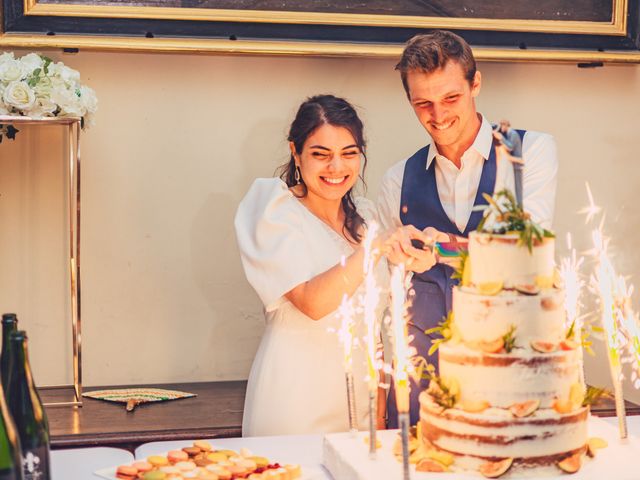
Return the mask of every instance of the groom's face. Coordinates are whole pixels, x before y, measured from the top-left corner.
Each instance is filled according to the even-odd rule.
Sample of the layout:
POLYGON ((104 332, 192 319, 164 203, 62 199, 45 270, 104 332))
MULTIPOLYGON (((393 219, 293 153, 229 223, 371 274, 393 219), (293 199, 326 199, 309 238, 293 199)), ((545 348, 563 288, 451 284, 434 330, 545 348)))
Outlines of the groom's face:
POLYGON ((410 102, 420 122, 438 146, 454 146, 458 143, 465 142, 468 136, 477 134, 473 126, 477 118, 474 98, 479 94, 481 78, 478 71, 471 83, 465 78, 463 69, 457 61, 449 61, 441 69, 428 73, 419 70, 408 72, 407 81, 410 102))

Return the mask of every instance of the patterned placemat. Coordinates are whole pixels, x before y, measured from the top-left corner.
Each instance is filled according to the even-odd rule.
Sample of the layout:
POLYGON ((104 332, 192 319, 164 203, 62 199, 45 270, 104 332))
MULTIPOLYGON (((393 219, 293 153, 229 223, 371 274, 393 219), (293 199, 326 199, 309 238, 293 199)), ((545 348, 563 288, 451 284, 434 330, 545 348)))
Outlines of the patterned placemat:
POLYGON ((99 390, 83 393, 84 397, 113 402, 126 404, 126 411, 133 411, 138 404, 151 402, 159 402, 194 397, 197 395, 191 393, 179 391, 153 388, 126 388, 124 389, 115 389, 99 390))

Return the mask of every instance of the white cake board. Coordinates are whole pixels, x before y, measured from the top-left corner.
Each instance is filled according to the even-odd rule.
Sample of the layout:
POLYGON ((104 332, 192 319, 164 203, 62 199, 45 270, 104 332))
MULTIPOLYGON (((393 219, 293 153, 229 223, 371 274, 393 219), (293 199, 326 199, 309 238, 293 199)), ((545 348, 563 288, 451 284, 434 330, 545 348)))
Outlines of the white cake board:
MULTIPOLYGON (((340 433, 325 435, 323 445, 323 464, 335 480, 402 480, 402 464, 392 455, 392 447, 398 434, 398 430, 377 431, 377 437, 383 446, 377 450, 377 457, 374 461, 369 458, 368 432, 359 432, 354 436, 349 433, 340 433)), ((618 428, 596 417, 591 417, 589 421, 589 436, 604 438, 610 445, 604 449, 598 450, 595 458, 585 460, 580 471, 572 475, 563 474, 559 469, 557 475, 538 477, 547 480, 601 480, 605 479, 626 480, 640 480, 639 464, 640 460, 640 438, 631 436, 623 442, 619 438, 618 428)), ((477 480, 484 477, 477 472, 434 473, 416 472, 412 465, 411 480, 454 480, 477 480)), ((529 474, 526 478, 537 478, 529 474)))

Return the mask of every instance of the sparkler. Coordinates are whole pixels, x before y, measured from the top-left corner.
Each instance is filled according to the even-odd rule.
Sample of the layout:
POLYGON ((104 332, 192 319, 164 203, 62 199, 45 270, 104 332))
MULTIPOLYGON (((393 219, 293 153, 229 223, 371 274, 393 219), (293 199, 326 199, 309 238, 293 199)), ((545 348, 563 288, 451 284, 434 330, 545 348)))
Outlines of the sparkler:
POLYGON ((375 264, 373 241, 379 228, 375 222, 371 222, 363 242, 364 252, 365 289, 362 301, 366 330, 366 338, 367 377, 369 392, 369 455, 371 459, 376 459, 376 447, 377 393, 379 381, 376 354, 376 347, 380 329, 380 325, 376 318, 376 309, 379 300, 380 290, 376 284, 374 268, 375 264))
POLYGON ((394 268, 391 278, 391 291, 392 295, 391 314, 392 340, 394 356, 394 376, 398 418, 401 434, 403 465, 403 480, 409 480, 410 476, 409 461, 409 427, 410 419, 409 415, 410 391, 409 377, 412 370, 411 352, 404 315, 405 311, 406 291, 404 287, 404 267, 400 265, 394 268))
POLYGON ((601 305, 601 319, 606 332, 606 342, 610 371, 614 388, 616 412, 618 419, 620 439, 627 439, 627 426, 622 384, 622 370, 621 353, 625 346, 624 336, 619 330, 623 325, 624 318, 620 318, 621 311, 617 301, 621 294, 619 282, 609 258, 607 251, 607 243, 603 237, 600 229, 593 231, 592 236, 598 262, 594 279, 594 284, 599 292, 601 305))
POLYGON ((354 386, 352 353, 353 343, 353 330, 354 326, 353 313, 353 308, 346 294, 344 294, 338 313, 342 320, 341 327, 338 333, 340 340, 343 345, 345 378, 347 390, 349 430, 353 434, 358 431, 356 408, 354 386))

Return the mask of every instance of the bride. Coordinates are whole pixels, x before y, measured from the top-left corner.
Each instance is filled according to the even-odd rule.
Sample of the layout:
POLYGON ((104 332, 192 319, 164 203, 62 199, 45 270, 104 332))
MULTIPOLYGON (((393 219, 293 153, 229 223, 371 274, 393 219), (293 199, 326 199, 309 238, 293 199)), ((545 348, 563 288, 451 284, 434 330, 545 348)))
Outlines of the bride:
MULTIPOLYGON (((367 199, 353 197, 352 190, 366 164, 363 125, 355 110, 346 100, 330 95, 319 95, 308 99, 300 107, 289 131, 290 161, 282 167, 281 178, 256 179, 239 206, 235 220, 236 233, 246 276, 265 306, 266 328, 250 373, 244 407, 243 436, 254 436, 345 431, 349 429, 342 349, 335 332, 341 327, 336 312, 345 293, 352 298, 360 293, 364 277, 363 267, 364 253, 362 242, 366 228, 374 218, 375 209, 367 199)), ((365 382, 364 348, 355 350, 353 365, 359 426, 366 426, 368 394, 365 382)), ((425 255, 410 246, 410 238, 426 240, 421 232, 410 227, 403 227, 401 233, 383 234, 374 241, 379 251, 400 248, 415 255, 425 255)), ((379 285, 385 286, 386 264, 378 262, 375 270, 379 285)), ((360 314, 356 314, 356 335, 364 335, 364 325, 360 314)), ((379 424, 384 413, 385 395, 379 397, 379 424)), ((383 292, 378 313, 381 317, 386 296, 383 292)))

